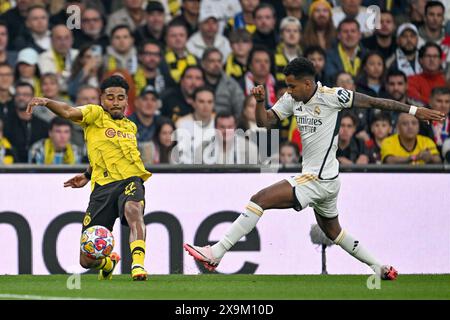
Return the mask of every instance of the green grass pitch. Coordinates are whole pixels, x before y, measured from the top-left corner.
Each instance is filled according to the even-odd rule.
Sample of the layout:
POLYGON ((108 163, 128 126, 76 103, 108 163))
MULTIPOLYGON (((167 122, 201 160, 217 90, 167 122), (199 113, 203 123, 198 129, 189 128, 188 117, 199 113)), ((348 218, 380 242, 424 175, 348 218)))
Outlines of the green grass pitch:
POLYGON ((80 289, 68 290, 67 285, 68 275, 33 276, 29 275, 10 276, 6 275, 0 276, 0 299, 137 299, 190 300, 234 300, 238 299, 253 300, 345 299, 450 299, 450 274, 440 275, 400 275, 396 281, 382 281, 380 289, 369 290, 366 284, 368 276, 362 275, 226 275, 207 274, 203 275, 150 275, 149 280, 145 282, 132 282, 130 275, 114 275, 112 281, 98 281, 95 275, 82 275, 80 279, 80 289))

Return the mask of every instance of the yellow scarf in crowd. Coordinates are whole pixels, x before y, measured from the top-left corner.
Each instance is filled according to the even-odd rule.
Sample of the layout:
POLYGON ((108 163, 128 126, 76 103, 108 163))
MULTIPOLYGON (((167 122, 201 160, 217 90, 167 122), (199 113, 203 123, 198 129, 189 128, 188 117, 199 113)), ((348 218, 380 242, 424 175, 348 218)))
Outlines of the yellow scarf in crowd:
MULTIPOLYGON (((47 138, 44 143, 44 151, 45 155, 44 162, 46 164, 53 164, 55 155, 55 151, 54 146, 50 139, 48 138, 47 138)), ((75 164, 75 157, 71 144, 69 144, 71 143, 67 144, 63 159, 63 164, 75 164)))
POLYGON ((137 95, 138 94, 142 91, 142 89, 146 87, 147 83, 147 81, 144 70, 141 66, 138 66, 138 68, 133 78, 135 83, 137 95))
POLYGON ((53 51, 53 55, 54 57, 57 70, 58 74, 59 73, 65 70, 65 59, 62 55, 58 53, 54 50, 51 51, 53 51))
POLYGON ((182 74, 188 65, 189 66, 193 66, 197 65, 197 62, 195 58, 192 54, 188 53, 184 58, 178 58, 174 52, 172 51, 168 51, 165 55, 165 59, 169 67, 171 77, 178 83, 180 79, 182 74))
MULTIPOLYGON (((342 46, 340 42, 338 45, 338 51, 339 55, 344 67, 344 71, 350 74, 354 77, 356 76, 360 68, 361 64, 361 60, 357 55, 352 63, 349 56, 347 55, 342 46)), ((359 47, 358 46, 357 51, 359 51, 359 47)))

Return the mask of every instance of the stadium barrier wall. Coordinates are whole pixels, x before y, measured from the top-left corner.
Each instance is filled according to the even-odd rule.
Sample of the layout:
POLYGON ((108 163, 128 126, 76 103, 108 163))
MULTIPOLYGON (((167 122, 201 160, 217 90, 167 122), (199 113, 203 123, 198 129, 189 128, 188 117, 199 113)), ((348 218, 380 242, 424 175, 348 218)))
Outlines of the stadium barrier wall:
MULTIPOLYGON (((341 187, 338 204, 341 224, 383 262, 395 265, 401 273, 450 273, 450 176, 446 170, 434 168, 429 172, 398 173, 390 172, 340 173, 341 187)), ((245 173, 231 172, 203 173, 198 169, 182 174, 161 170, 162 174, 155 174, 145 183, 146 191, 145 221, 147 225, 147 244, 146 267, 151 274, 181 273, 195 274, 206 271, 181 249, 183 243, 207 244, 217 241, 243 209, 252 195, 262 188, 294 174, 290 172, 268 173, 260 174, 249 170, 245 173)), ((64 189, 63 183, 81 168, 64 168, 68 173, 28 173, 34 169, 27 167, 12 173, 0 173, 0 243, 2 247, 2 256, 0 260, 0 274, 48 274, 85 272, 78 264, 81 223, 89 200, 90 188, 76 189, 64 189)), ((310 241, 309 232, 315 221, 312 209, 308 208, 300 212, 289 210, 271 210, 265 212, 256 229, 235 246, 224 258, 218 269, 222 273, 291 274, 321 274, 321 249, 310 241)), ((327 269, 329 274, 370 274, 370 269, 336 246, 327 248, 327 269)), ((128 243, 128 231, 117 223, 114 228, 117 249, 124 257, 117 272, 128 273, 130 261, 128 243)))

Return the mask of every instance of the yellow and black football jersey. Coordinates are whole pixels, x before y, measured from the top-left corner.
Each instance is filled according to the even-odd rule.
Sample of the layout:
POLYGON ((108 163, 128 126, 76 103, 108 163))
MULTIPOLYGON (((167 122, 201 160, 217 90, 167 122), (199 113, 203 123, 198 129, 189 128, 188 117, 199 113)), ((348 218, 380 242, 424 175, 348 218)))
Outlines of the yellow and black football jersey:
POLYGON ((74 122, 83 127, 89 160, 92 170, 91 180, 92 188, 97 184, 102 185, 136 176, 141 178, 145 182, 152 174, 145 169, 138 150, 136 137, 137 129, 136 125, 131 121, 125 117, 122 119, 115 119, 99 105, 91 104, 79 107, 83 115, 83 120, 74 122))

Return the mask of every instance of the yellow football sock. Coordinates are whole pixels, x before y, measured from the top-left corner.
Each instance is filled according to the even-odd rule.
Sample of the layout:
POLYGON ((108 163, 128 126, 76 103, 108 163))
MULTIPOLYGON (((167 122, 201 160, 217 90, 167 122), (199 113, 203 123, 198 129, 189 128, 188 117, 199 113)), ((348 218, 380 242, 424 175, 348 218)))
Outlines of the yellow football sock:
POLYGON ((143 240, 136 240, 130 243, 130 248, 132 256, 132 261, 133 259, 132 265, 139 265, 143 267, 144 267, 145 251, 145 241, 143 240))
POLYGON ((110 257, 107 257, 103 259, 99 266, 98 266, 95 268, 99 270, 101 269, 106 272, 110 272, 113 268, 113 263, 110 257))

